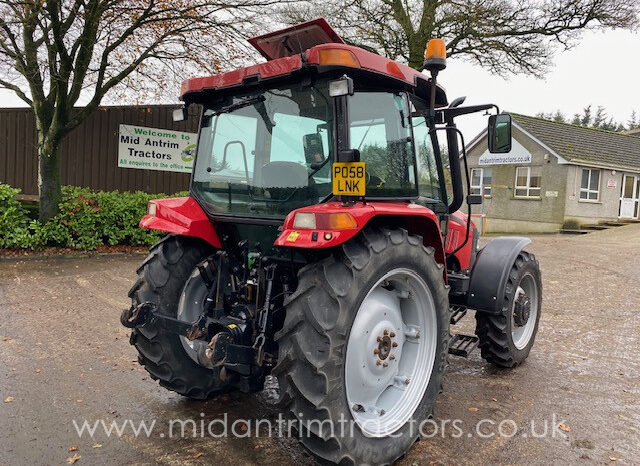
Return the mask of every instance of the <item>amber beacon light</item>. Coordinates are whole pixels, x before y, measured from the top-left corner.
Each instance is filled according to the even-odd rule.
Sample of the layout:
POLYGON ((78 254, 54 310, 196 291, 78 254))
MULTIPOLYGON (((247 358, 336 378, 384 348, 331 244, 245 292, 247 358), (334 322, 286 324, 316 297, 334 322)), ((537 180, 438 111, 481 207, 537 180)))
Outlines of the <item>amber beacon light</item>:
POLYGON ((435 38, 428 41, 425 53, 425 57, 424 68, 430 71, 440 71, 446 69, 446 45, 443 39, 435 38))

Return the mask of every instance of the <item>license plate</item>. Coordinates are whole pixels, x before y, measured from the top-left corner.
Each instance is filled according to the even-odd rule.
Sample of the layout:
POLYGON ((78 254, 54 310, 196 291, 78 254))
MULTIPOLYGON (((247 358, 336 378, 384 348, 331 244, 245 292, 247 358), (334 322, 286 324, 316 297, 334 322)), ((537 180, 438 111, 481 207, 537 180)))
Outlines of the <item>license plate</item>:
POLYGON ((333 163, 332 168, 333 191, 333 195, 360 196, 364 196, 366 192, 366 166, 365 162, 350 162, 346 163, 333 163))

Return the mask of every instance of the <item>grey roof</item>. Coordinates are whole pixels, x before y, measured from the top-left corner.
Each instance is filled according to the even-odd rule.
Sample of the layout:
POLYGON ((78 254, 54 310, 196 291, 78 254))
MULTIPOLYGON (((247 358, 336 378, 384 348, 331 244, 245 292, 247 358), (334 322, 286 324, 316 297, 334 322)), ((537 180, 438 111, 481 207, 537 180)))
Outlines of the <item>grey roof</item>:
POLYGON ((513 121, 519 126, 567 161, 578 164, 583 163, 587 165, 592 164, 615 168, 625 168, 640 172, 640 138, 634 136, 602 130, 582 127, 570 124, 557 122, 535 117, 512 113, 513 121))

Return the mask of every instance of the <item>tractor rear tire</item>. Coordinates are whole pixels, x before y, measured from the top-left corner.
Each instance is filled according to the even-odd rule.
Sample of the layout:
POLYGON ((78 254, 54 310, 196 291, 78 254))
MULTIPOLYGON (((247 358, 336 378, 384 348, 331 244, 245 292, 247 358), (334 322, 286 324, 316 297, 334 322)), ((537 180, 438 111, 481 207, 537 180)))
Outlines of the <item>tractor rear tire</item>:
POLYGON ((518 366, 527 358, 534 343, 541 313, 542 291, 541 276, 538 262, 534 255, 525 251, 521 251, 514 262, 509 273, 504 295, 502 299, 503 306, 499 314, 492 314, 476 312, 476 334, 479 339, 479 344, 482 358, 496 366, 504 368, 512 368, 518 366), (522 285, 532 290, 531 295, 530 314, 526 324, 518 327, 514 320, 514 302, 519 294, 523 290, 522 285))
MULTIPOLYGON (((178 303, 185 284, 198 264, 214 252, 212 247, 200 240, 181 236, 169 235, 150 248, 150 253, 137 270, 138 278, 129 293, 133 306, 146 302, 156 304, 158 312, 173 318, 177 317, 178 303)), ((153 380, 157 380, 161 386, 184 396, 195 399, 207 399, 229 390, 219 378, 220 368, 208 369, 196 363, 187 353, 178 335, 166 332, 153 326, 144 326, 132 330, 130 342, 138 351, 138 361, 146 370, 153 380)))
MULTIPOLYGON (((435 400, 442 388, 442 379, 447 363, 449 329, 448 296, 443 277, 443 266, 435 261, 433 248, 423 246, 422 237, 408 235, 405 230, 367 229, 343 245, 331 256, 304 267, 298 272, 299 284, 295 293, 286 300, 286 319, 282 329, 275 335, 279 345, 279 361, 273 372, 279 379, 281 408, 295 418, 293 423, 304 446, 322 460, 342 464, 389 464, 403 456, 420 436, 423 425, 432 414, 435 400), (391 394, 397 401, 388 412, 379 408, 389 392, 384 390, 376 403, 366 408, 349 398, 349 387, 365 385, 370 378, 359 378, 361 374, 375 373, 381 366, 395 372, 382 374, 383 378, 403 379, 407 392, 411 391, 410 407, 396 410, 396 406, 405 406, 401 395, 391 394), (400 325, 388 326, 383 315, 384 337, 398 338, 389 346, 399 353, 397 357, 390 356, 384 348, 375 353, 377 335, 382 331, 375 328, 380 312, 364 304, 374 292, 386 299, 387 293, 397 293, 397 303, 402 303, 400 325), (399 371, 405 354, 403 348, 422 348, 423 342, 414 340, 411 344, 407 339, 419 339, 421 334, 411 333, 397 328, 409 329, 406 312, 415 312, 410 316, 425 315, 421 322, 428 323, 430 329, 422 334, 422 339, 429 348, 428 354, 415 350, 410 367, 426 367, 424 382, 392 375, 399 371), (365 430, 358 412, 371 413, 382 421, 386 412, 392 418, 392 429, 373 435, 365 430), (373 341, 360 323, 361 313, 366 317, 370 309, 374 317, 368 317, 373 341), (404 289, 402 283, 409 284, 411 279, 422 285, 404 289), (357 351, 355 364, 349 351, 357 351), (347 374, 346 367, 357 368, 347 374), (351 382, 350 376, 356 377, 356 384, 351 382), (383 362, 369 359, 386 358, 383 362), (428 361, 421 365, 412 361, 428 361), (424 300, 414 296, 427 296, 424 300), (421 359, 422 353, 430 356, 421 359), (358 338, 366 333, 364 340, 358 338)), ((378 377, 378 385, 385 387, 378 377)))

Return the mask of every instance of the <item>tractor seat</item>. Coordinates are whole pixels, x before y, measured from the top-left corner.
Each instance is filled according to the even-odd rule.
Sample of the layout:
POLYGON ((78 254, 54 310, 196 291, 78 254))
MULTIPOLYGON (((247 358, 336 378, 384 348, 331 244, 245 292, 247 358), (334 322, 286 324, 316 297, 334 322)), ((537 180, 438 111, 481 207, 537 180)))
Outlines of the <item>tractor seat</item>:
POLYGON ((307 169, 302 165, 298 163, 285 161, 276 161, 265 164, 262 169, 262 185, 265 189, 276 188, 292 188, 307 187, 309 184, 307 169))

